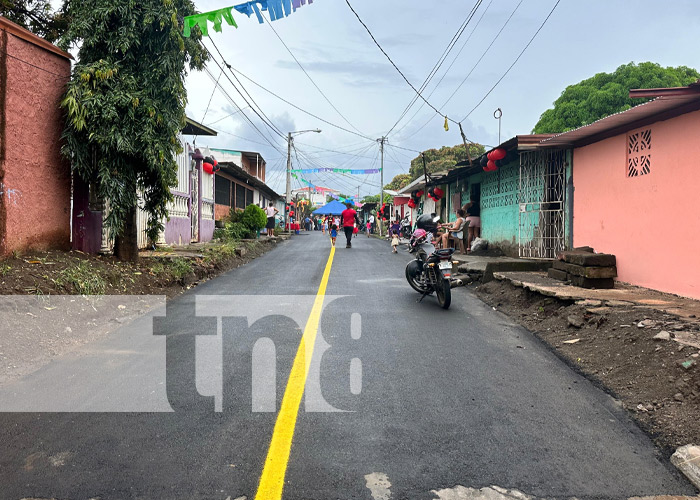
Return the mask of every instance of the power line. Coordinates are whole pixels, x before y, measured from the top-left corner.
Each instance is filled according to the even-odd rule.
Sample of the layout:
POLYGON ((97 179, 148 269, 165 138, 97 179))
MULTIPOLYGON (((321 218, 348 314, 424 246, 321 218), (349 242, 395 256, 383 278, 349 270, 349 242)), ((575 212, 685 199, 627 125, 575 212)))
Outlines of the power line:
MULTIPOLYGON (((428 96, 429 99, 439 87, 444 79, 450 71, 477 29, 480 25, 486 14, 489 10, 494 0, 490 0, 490 1, 482 13, 476 24, 452 61, 438 82, 428 96)), ((421 104, 420 106, 409 120, 404 123, 396 132, 397 134, 413 121, 418 114, 423 108, 424 104, 421 104)), ((448 100, 439 108, 443 109, 449 100, 448 100)))
MULTIPOLYGON (((385 135, 388 136, 408 112, 413 105, 421 94, 427 87, 429 83, 437 73, 449 54, 452 50, 470 22, 483 1, 481 0, 477 0, 467 16, 455 34, 452 38, 436 63, 433 67, 421 86, 417 93, 406 107, 400 116, 391 128, 385 135)), ((442 80, 442 78, 438 84, 430 95, 431 95, 438 86, 442 80)))
MULTIPOLYGON (((480 63, 500 36, 524 0, 520 0, 495 36, 468 73, 444 103, 441 107, 444 108, 451 100, 472 74, 476 68, 480 63)), ((403 139, 405 140, 414 136, 432 121, 434 117, 431 117, 420 127, 408 136, 403 139)))
POLYGON ((356 127, 344 116, 319 87, 302 65, 287 45, 274 28, 272 23, 268 21, 264 13, 263 16, 267 22, 267 24, 289 53, 300 68, 316 89, 343 120, 355 130, 359 133, 362 132, 356 127))
POLYGON ((549 13, 540 26, 513 62, 499 79, 493 86, 472 110, 460 121, 463 121, 471 115, 483 102, 490 94, 495 88, 505 77, 510 71, 530 45, 549 19, 560 2, 562 0, 557 0, 549 13))
POLYGON ((406 82, 423 101, 437 113, 440 114, 440 111, 423 97, 421 93, 415 87, 407 78, 390 57, 378 42, 367 26, 362 20, 352 6, 348 0, 346 0, 346 3, 357 19, 362 25, 368 33, 376 45, 406 82))
POLYGON ((236 68, 231 67, 230 70, 238 74, 262 90, 275 97, 279 100, 308 115, 320 121, 340 130, 374 142, 374 139, 357 132, 348 129, 331 122, 320 117, 296 105, 263 86, 246 75, 236 68))
MULTIPOLYGON (((212 39, 210 38, 212 44, 219 55, 223 63, 229 70, 240 86, 254 104, 260 110, 260 114, 255 109, 240 91, 227 76, 227 78, 244 100, 264 123, 284 139, 286 139, 286 135, 278 128, 273 123, 262 110, 262 109, 256 102, 231 69, 231 65, 226 61, 218 47, 212 39), (261 112, 265 119, 260 115, 261 112)), ((217 66, 219 66, 217 61, 217 66)))

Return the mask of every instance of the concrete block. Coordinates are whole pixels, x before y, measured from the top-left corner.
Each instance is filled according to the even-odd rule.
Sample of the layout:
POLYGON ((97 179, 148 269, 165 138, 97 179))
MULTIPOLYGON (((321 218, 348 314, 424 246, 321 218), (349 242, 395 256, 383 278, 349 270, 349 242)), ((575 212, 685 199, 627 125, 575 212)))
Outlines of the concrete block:
POLYGON ((671 458, 671 463, 679 469, 696 487, 700 489, 700 446, 690 444, 682 447, 678 448, 671 458))
POLYGON ((553 265, 554 268, 572 275, 581 276, 588 278, 612 278, 617 277, 616 266, 605 267, 587 266, 583 266, 560 261, 555 261, 553 265))
POLYGON ((614 288, 614 280, 611 278, 588 278, 581 276, 570 275, 570 280, 573 285, 584 288, 593 289, 610 289, 614 288))
POLYGON ((552 268, 551 267, 548 271, 548 277, 561 281, 567 281, 568 279, 568 274, 564 271, 558 269, 552 268))
POLYGON ((543 272, 548 270, 552 265, 552 261, 548 260, 521 260, 487 262, 482 281, 484 283, 494 280, 493 273, 496 272, 543 272))
POLYGON ((562 254, 565 262, 582 266, 588 266, 607 267, 616 265, 616 256, 609 254, 594 254, 587 252, 575 252, 565 252, 562 254))

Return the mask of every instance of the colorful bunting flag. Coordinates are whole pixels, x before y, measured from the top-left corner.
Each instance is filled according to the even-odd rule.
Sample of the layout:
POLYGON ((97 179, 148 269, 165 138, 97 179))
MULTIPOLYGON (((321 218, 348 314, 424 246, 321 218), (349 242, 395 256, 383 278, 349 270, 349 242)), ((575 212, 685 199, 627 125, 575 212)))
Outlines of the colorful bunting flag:
POLYGON ((203 36, 208 36, 208 29, 207 22, 213 22, 215 32, 221 32, 222 19, 226 21, 229 25, 238 28, 231 13, 232 9, 249 17, 255 13, 259 23, 265 23, 260 10, 267 11, 271 21, 274 21, 290 15, 303 5, 312 4, 314 0, 252 0, 245 3, 208 12, 184 17, 183 37, 189 37, 191 33, 191 28, 198 24, 203 36))
POLYGON ((183 37, 189 37, 191 33, 191 28, 198 24, 203 36, 208 36, 208 22, 212 22, 215 32, 221 32, 222 30, 221 26, 224 19, 229 25, 237 28, 238 27, 231 13, 232 7, 228 7, 213 11, 184 17, 183 37))

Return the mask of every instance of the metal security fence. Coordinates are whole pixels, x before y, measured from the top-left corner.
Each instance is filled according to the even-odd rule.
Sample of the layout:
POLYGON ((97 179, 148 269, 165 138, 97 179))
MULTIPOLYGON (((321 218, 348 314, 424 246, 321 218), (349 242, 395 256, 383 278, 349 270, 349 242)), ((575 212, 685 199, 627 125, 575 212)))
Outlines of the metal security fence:
POLYGON ((520 153, 520 168, 518 198, 519 206, 519 256, 526 258, 555 258, 558 253, 565 249, 566 164, 566 150, 539 150, 520 153))

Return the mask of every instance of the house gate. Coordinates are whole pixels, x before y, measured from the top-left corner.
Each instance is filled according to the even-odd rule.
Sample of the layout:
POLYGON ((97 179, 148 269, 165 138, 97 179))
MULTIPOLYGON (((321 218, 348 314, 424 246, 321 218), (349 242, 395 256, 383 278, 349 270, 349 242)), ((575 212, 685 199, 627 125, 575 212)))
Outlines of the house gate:
POLYGON ((526 258, 555 258, 558 253, 565 249, 565 234, 566 150, 538 150, 520 153, 519 210, 519 256, 526 258))

